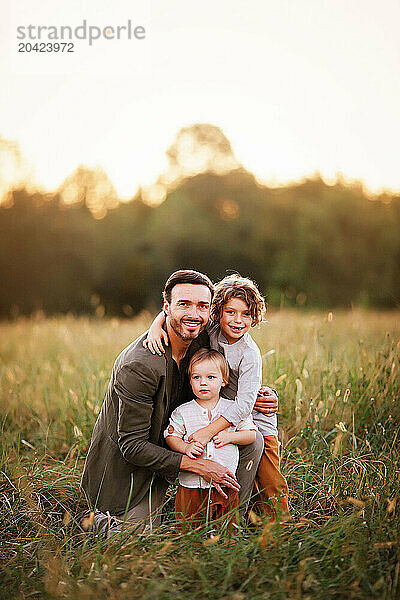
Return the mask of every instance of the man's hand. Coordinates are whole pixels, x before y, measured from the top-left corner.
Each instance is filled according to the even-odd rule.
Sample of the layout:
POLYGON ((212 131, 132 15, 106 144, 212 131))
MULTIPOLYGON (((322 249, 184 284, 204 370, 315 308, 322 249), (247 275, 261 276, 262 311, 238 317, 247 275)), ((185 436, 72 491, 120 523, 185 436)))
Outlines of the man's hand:
POLYGON ((198 442, 204 446, 210 441, 213 436, 213 432, 211 431, 210 431, 209 427, 203 427, 195 432, 189 436, 189 442, 194 441, 198 442))
POLYGON ((212 484, 223 497, 227 498, 226 494, 221 487, 222 485, 239 492, 240 486, 234 474, 227 468, 212 460, 200 458, 193 460, 184 455, 183 455, 180 467, 180 471, 189 471, 199 475, 208 482, 212 484))
POLYGON ((204 451, 204 447, 201 443, 194 441, 190 442, 187 442, 186 445, 185 454, 190 458, 195 459, 202 455, 204 451))
POLYGON ((214 444, 216 448, 218 448, 222 447, 227 444, 231 443, 232 438, 229 432, 223 430, 213 437, 214 444))
POLYGON ((260 389, 254 406, 255 410, 267 416, 272 416, 276 414, 278 410, 278 399, 276 393, 270 388, 265 386, 260 389))

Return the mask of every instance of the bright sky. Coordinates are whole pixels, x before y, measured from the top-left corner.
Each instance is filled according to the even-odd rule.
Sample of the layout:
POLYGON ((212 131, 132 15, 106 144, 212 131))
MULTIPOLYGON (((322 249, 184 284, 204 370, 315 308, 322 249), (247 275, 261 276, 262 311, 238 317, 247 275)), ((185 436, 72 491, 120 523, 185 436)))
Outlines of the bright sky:
POLYGON ((399 146, 400 132, 400 33, 400 4, 397 0, 248 0, 112 0, 0 0, 2 15, 0 22, 1 89, 0 94, 0 137, 17 141, 32 168, 37 182, 53 190, 80 164, 103 166, 122 198, 133 196, 139 184, 150 185, 166 167, 165 152, 180 128, 200 121, 220 126, 231 142, 237 159, 261 179, 277 185, 318 171, 328 179, 340 172, 347 178, 362 179, 370 190, 385 188, 400 190, 399 146), (88 25, 108 26, 126 25, 129 18, 134 26, 143 25, 147 31, 145 40, 97 40, 90 47, 86 41, 75 41, 75 53, 18 53, 17 25, 82 25, 85 18, 88 25))

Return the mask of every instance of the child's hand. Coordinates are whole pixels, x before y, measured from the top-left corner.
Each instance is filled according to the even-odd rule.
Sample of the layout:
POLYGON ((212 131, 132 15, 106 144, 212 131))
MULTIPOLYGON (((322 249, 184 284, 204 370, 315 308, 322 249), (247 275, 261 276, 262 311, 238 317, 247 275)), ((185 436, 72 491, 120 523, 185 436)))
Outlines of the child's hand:
POLYGON ((204 448, 211 439, 213 434, 209 431, 208 427, 205 427, 198 430, 189 436, 189 441, 194 441, 199 442, 204 448))
POLYGON ((148 349, 153 354, 157 354, 161 356, 165 351, 163 344, 164 343, 167 347, 169 342, 167 332, 163 328, 158 326, 154 321, 149 330, 147 338, 143 342, 143 347, 148 349))
POLYGON ((219 448, 227 444, 231 443, 231 438, 230 433, 224 430, 223 430, 213 437, 213 441, 216 448, 219 448))
POLYGON ((194 459, 200 456, 204 451, 204 446, 200 443, 196 441, 190 441, 192 442, 187 442, 185 453, 188 457, 194 459))

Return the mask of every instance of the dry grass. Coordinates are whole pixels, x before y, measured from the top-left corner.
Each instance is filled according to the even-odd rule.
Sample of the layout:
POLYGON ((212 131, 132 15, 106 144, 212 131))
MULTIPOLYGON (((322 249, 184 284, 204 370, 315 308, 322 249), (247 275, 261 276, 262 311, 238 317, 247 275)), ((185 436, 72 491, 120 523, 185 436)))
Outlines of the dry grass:
POLYGON ((270 598, 397 598, 400 594, 399 501, 399 394, 400 314, 392 313, 353 312, 328 314, 281 311, 270 315, 268 324, 253 333, 263 352, 265 383, 273 384, 281 396, 280 421, 283 450, 283 469, 290 485, 293 522, 282 528, 264 523, 251 525, 234 540, 213 535, 211 527, 180 536, 174 529, 172 516, 168 514, 162 530, 146 540, 133 536, 106 545, 81 532, 74 519, 85 503, 79 491, 79 478, 92 429, 103 397, 114 358, 123 347, 146 328, 150 318, 146 316, 129 321, 64 318, 20 320, 0 325, 1 351, 0 361, 2 473, 0 486, 2 583, 0 593, 3 598, 161 598, 230 598, 235 600, 270 598))

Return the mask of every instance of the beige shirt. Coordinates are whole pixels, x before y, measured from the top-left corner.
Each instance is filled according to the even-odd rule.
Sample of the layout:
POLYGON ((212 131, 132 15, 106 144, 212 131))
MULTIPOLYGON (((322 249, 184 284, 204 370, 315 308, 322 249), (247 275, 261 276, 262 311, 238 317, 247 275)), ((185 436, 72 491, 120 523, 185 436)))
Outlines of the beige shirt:
POLYGON ((263 436, 278 435, 276 415, 272 416, 267 416, 253 409, 262 381, 262 360, 260 350, 248 332, 233 344, 229 344, 221 331, 218 323, 206 328, 209 334, 211 348, 220 351, 225 357, 228 363, 230 372, 228 385, 221 390, 222 396, 230 400, 234 400, 221 415, 234 425, 251 414, 256 425, 263 436))
MULTIPOLYGON (((195 399, 176 408, 171 415, 169 424, 167 428, 164 432, 164 436, 175 436, 187 441, 190 435, 199 429, 205 427, 218 418, 227 408, 232 402, 224 398, 220 398, 218 403, 211 411, 202 407, 195 399)), ((236 473, 239 457, 239 453, 238 446, 234 444, 227 444, 219 448, 215 447, 212 439, 206 446, 201 458, 211 459, 228 468, 232 473, 236 473)), ((179 484, 188 488, 209 488, 210 484, 201 477, 191 472, 181 471, 179 474, 179 484)), ((242 420, 235 426, 229 426, 225 431, 257 430, 251 416, 242 420)))

